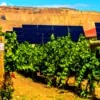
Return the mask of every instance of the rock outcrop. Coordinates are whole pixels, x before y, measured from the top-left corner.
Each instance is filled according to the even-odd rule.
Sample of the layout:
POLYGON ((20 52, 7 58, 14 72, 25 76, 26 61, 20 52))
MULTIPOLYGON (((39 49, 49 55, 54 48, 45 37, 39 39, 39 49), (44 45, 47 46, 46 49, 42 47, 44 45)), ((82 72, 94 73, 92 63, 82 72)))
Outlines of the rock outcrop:
POLYGON ((95 28, 95 22, 100 22, 100 14, 99 12, 89 11, 81 11, 73 9, 61 8, 33 8, 29 7, 31 8, 26 7, 28 8, 22 7, 6 7, 0 6, 0 25, 3 29, 3 31, 8 31, 12 30, 13 27, 21 27, 23 23, 24 24, 37 24, 54 25, 78 25, 78 26, 80 25, 84 27, 84 30, 89 30, 87 29, 95 28))

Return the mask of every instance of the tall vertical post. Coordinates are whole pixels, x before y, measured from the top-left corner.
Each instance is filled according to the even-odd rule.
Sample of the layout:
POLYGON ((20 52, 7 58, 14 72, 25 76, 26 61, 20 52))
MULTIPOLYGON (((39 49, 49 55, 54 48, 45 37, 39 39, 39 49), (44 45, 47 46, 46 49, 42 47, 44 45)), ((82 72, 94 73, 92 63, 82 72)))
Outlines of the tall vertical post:
POLYGON ((4 80, 4 36, 0 36, 0 88, 4 80))

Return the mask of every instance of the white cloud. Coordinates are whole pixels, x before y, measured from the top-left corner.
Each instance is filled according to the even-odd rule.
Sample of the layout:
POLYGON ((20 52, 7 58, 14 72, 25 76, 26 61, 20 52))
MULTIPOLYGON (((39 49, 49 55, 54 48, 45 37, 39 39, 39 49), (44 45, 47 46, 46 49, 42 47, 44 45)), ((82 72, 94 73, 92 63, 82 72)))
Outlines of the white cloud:
POLYGON ((11 4, 7 4, 6 2, 2 2, 0 5, 1 6, 14 6, 11 4))
POLYGON ((0 5, 3 6, 7 6, 7 3, 6 2, 2 2, 0 5))
POLYGON ((88 7, 92 5, 86 4, 74 4, 72 5, 67 5, 67 6, 75 8, 80 7, 88 7))
POLYGON ((56 4, 54 5, 49 5, 37 6, 33 6, 36 7, 41 7, 54 8, 64 7, 67 8, 73 8, 84 7, 88 7, 92 5, 86 4, 68 4, 62 5, 56 4))
POLYGON ((9 6, 14 6, 11 4, 9 4, 9 6))

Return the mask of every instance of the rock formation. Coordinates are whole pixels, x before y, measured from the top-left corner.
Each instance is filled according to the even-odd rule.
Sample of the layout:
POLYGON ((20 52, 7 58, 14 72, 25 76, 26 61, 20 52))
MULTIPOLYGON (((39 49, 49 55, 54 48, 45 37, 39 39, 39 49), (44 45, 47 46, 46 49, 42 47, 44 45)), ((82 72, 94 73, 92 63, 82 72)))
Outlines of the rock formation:
POLYGON ((91 11, 81 11, 73 9, 61 8, 35 8, 29 7, 31 8, 26 7, 28 8, 22 7, 16 7, 0 6, 0 26, 2 27, 3 31, 8 31, 12 30, 13 27, 21 27, 23 23, 24 24, 37 24, 54 25, 78 25, 78 26, 80 25, 84 27, 84 30, 88 30, 92 28, 95 28, 95 22, 100 22, 100 14, 99 12, 91 11))

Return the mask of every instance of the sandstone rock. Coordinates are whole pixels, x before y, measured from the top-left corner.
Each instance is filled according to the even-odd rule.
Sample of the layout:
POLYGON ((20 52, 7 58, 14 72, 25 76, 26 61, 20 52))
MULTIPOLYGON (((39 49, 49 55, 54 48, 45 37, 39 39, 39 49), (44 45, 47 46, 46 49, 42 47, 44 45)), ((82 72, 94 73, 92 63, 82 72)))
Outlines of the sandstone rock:
POLYGON ((37 24, 54 25, 78 25, 78 26, 80 25, 84 27, 84 30, 88 30, 92 28, 95 28, 95 22, 100 22, 100 14, 99 12, 85 11, 79 11, 74 9, 60 8, 38 8, 26 7, 28 8, 22 7, 7 7, 9 6, 4 7, 0 6, 0 26, 2 26, 3 30, 4 31, 8 31, 12 30, 13 27, 21 27, 22 24, 37 24), (4 16, 6 20, 3 20, 5 19, 1 17, 4 16))

